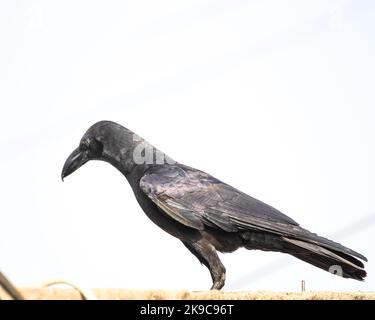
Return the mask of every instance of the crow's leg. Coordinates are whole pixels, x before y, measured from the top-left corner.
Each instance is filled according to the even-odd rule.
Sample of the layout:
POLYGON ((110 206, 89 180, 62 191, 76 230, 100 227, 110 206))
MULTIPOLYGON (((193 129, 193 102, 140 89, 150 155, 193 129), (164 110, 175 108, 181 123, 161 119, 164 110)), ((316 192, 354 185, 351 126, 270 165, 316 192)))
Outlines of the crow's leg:
POLYGON ((197 257, 199 261, 207 267, 210 271, 213 282, 211 289, 212 290, 216 289, 219 290, 224 286, 226 274, 225 273, 226 271, 224 266, 221 262, 213 245, 203 239, 195 242, 183 242, 186 247, 197 257))

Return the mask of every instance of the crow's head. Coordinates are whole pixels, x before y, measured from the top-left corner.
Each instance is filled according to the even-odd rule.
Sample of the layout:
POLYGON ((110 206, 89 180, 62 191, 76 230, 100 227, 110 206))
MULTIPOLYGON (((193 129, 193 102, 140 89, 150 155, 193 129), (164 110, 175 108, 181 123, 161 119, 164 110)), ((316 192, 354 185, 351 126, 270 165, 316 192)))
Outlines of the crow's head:
POLYGON ((131 153, 134 148, 134 145, 139 141, 134 133, 120 125, 110 121, 100 121, 91 126, 84 135, 81 140, 78 147, 70 154, 63 167, 61 178, 63 179, 75 171, 90 160, 102 160, 110 163, 125 173, 132 164, 132 158, 131 153))

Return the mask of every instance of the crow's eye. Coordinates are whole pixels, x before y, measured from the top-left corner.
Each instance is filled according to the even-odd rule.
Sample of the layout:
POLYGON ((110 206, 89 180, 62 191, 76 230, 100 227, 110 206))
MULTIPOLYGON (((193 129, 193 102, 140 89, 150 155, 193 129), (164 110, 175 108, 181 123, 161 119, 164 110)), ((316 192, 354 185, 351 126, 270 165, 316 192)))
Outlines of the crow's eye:
POLYGON ((98 156, 102 154, 103 150, 103 145, 101 142, 94 138, 89 138, 85 140, 82 140, 79 147, 81 151, 87 151, 93 156, 98 156))
POLYGON ((96 155, 101 155, 103 150, 103 144, 99 141, 96 139, 90 139, 89 142, 88 148, 90 152, 96 155))
POLYGON ((89 150, 89 145, 88 141, 84 141, 86 140, 82 141, 81 140, 80 146, 80 150, 85 151, 89 150))

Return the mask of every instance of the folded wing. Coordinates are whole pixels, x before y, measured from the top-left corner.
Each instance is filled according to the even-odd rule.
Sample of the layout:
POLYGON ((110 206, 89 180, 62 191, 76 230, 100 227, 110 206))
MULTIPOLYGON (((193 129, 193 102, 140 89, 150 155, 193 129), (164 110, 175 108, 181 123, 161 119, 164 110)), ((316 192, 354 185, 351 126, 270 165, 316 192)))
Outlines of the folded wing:
POLYGON ((207 226, 217 228, 229 232, 236 232, 240 230, 247 230, 264 231, 285 237, 304 241, 346 254, 355 256, 363 260, 368 261, 364 256, 331 240, 321 237, 302 228, 295 221, 274 208, 224 183, 206 173, 180 164, 165 166, 156 166, 147 171, 140 181, 141 190, 164 212, 177 221, 185 225, 202 231, 207 226))

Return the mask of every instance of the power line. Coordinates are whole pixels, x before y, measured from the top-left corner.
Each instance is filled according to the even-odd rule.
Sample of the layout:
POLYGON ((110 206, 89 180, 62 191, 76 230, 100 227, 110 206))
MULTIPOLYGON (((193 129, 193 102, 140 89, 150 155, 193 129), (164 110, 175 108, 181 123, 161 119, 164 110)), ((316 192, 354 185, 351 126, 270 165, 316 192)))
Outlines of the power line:
POLYGON ((0 273, 0 288, 2 287, 6 293, 10 296, 15 300, 23 300, 23 296, 20 293, 15 287, 5 276, 1 271, 0 273))

